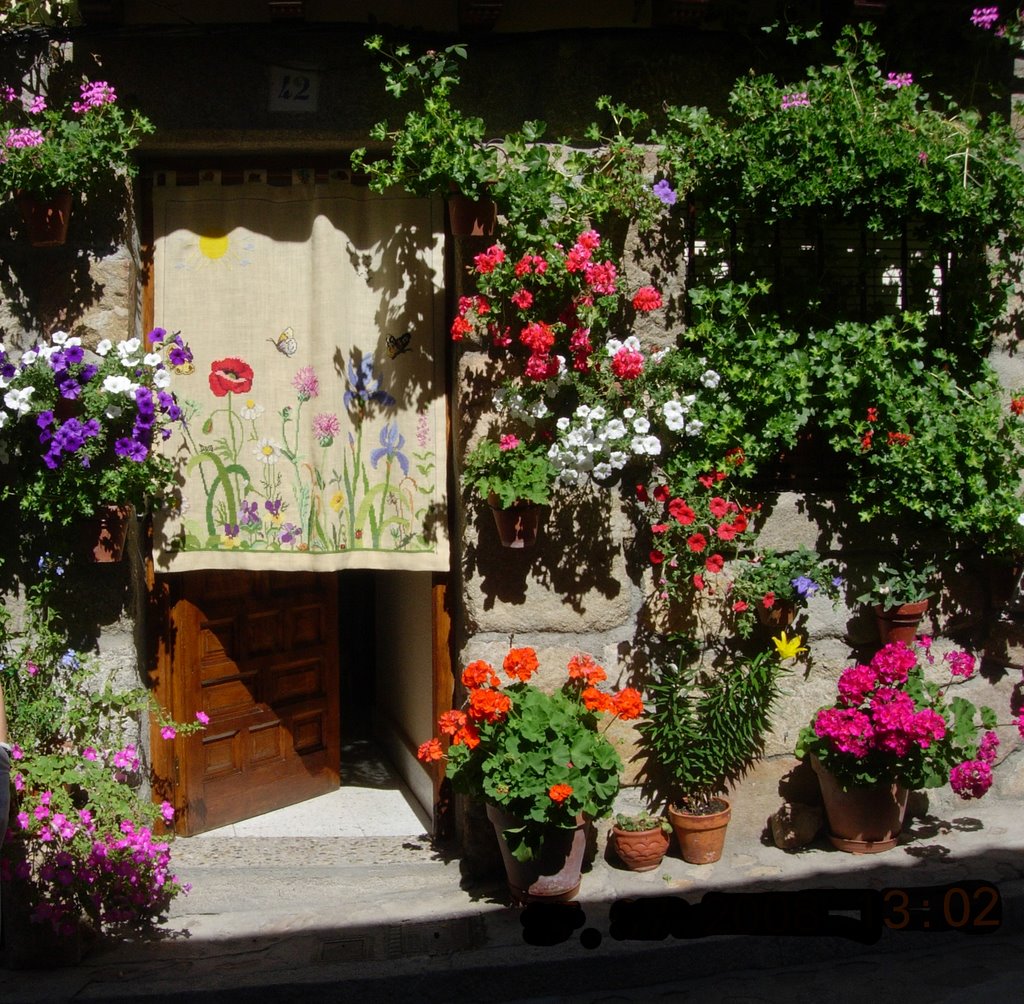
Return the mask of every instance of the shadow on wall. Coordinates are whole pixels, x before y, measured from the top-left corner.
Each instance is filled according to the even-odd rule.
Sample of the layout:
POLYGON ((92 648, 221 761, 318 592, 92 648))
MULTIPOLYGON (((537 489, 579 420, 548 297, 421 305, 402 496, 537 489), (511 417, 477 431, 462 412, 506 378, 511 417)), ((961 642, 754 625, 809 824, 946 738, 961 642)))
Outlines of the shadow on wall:
POLYGON ((544 513, 534 548, 515 549, 502 547, 488 507, 482 500, 472 500, 471 509, 476 511, 475 536, 472 522, 468 524, 463 552, 463 574, 466 579, 478 581, 486 611, 499 604, 525 604, 530 587, 546 590, 562 605, 579 614, 587 613, 587 597, 596 594, 608 600, 621 594, 624 583, 615 573, 615 559, 621 549, 613 537, 608 500, 593 492, 579 491, 559 493, 544 513))

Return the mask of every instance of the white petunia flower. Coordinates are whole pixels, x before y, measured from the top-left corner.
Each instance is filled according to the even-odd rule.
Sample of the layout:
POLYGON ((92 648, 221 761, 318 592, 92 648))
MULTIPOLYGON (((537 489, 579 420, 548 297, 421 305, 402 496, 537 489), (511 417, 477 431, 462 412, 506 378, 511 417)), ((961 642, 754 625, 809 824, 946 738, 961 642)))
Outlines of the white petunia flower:
POLYGON ((597 479, 605 479, 609 477, 613 474, 613 470, 609 463, 604 462, 596 465, 593 470, 592 476, 597 479))
POLYGON ((635 417, 635 409, 631 408, 626 408, 623 412, 623 418, 628 421, 635 417))
POLYGON ((4 398, 4 402, 7 407, 19 417, 28 413, 31 409, 30 398, 36 388, 30 386, 22 389, 15 389, 8 391, 4 398))
POLYGON ((600 406, 596 406, 591 411, 590 416, 591 422, 603 422, 606 416, 606 411, 604 407, 600 406))
POLYGON ((633 429, 635 433, 642 435, 646 434, 650 428, 650 422, 646 417, 642 416, 633 421, 633 429))
POLYGON ((162 355, 156 352, 146 353, 143 359, 143 364, 150 368, 155 368, 162 363, 162 355))
POLYGON ((112 403, 108 403, 104 410, 105 417, 109 420, 114 420, 118 418, 123 414, 123 410, 119 405, 112 403))
POLYGON ((697 419, 695 419, 686 424, 685 434, 692 437, 700 434, 704 427, 704 423, 697 419))
POLYGON ((38 353, 34 350, 31 349, 24 352, 20 358, 20 365, 23 367, 27 367, 32 365, 38 357, 38 353))
POLYGON ((686 410, 680 402, 673 400, 665 402, 662 408, 663 417, 668 428, 672 431, 682 431, 686 423, 686 410))
POLYGON ((129 394, 133 392, 134 384, 127 376, 121 375, 109 375, 103 381, 102 388, 105 393, 114 394, 129 394))
POLYGON ((613 417, 606 425, 604 429, 604 435, 607 440, 613 441, 617 441, 625 437, 628 432, 626 425, 619 419, 613 417))
POLYGON ((158 389, 165 389, 169 387, 171 383, 171 375, 169 371, 164 368, 156 370, 153 375, 153 384, 158 389))
POLYGON ((719 384, 721 379, 720 374, 713 370, 708 369, 701 376, 701 383, 706 387, 710 389, 715 389, 719 384))
POLYGON ((113 346, 113 344, 110 339, 104 338, 97 345, 94 351, 99 357, 106 357, 113 346))
POLYGON ((53 345, 60 346, 64 346, 68 339, 68 334, 63 331, 56 331, 51 336, 50 340, 53 345))

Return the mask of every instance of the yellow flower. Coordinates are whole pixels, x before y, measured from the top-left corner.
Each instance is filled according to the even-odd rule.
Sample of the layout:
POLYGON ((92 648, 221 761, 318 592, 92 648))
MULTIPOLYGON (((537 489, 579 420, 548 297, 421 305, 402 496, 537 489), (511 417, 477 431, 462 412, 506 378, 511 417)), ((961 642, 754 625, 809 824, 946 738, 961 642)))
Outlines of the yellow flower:
POLYGON ((808 650, 800 644, 802 640, 799 635, 795 636, 791 639, 787 638, 786 632, 784 630, 779 637, 773 637, 773 641, 780 657, 783 660, 796 658, 799 653, 805 652, 808 650))
POLYGON ((338 512, 340 511, 344 503, 344 494, 339 490, 332 495, 329 504, 333 511, 338 512))
POLYGON ((231 536, 226 534, 221 536, 220 541, 221 547, 228 549, 232 549, 238 546, 240 542, 238 536, 231 536))

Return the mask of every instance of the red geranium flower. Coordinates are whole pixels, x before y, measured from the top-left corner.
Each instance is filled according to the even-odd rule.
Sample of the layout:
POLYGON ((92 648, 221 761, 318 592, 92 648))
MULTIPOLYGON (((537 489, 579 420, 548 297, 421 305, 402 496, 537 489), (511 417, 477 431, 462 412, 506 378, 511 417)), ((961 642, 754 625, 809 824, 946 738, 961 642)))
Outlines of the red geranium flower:
POLYGON ((219 397, 225 397, 228 393, 243 394, 251 390, 254 373, 251 367, 242 360, 234 357, 230 357, 211 362, 211 371, 209 375, 209 384, 212 392, 219 397))
POLYGON ((548 794, 551 800, 560 803, 564 802, 572 793, 573 789, 569 784, 557 784, 550 787, 548 794))

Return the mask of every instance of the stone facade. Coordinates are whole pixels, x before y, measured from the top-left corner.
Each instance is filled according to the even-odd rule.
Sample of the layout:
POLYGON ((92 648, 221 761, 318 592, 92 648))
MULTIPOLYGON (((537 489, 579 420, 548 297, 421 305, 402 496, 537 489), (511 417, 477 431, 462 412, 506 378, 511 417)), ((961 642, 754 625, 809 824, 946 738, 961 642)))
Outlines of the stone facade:
MULTIPOLYGON (((373 122, 394 115, 373 58, 363 50, 364 25, 201 25, 192 31, 173 25, 94 28, 73 38, 71 58, 82 73, 95 77, 99 69, 158 126, 139 152, 153 166, 180 158, 346 157, 348 149, 365 142, 373 122), (266 94, 272 67, 298 62, 317 69, 321 82, 317 111, 305 116, 270 111, 266 94)), ((589 651, 607 668, 612 684, 641 683, 647 666, 665 656, 664 623, 643 551, 618 491, 582 491, 549 511, 536 550, 513 553, 500 548, 485 504, 453 494, 453 525, 453 614, 457 668, 478 657, 499 662, 510 641, 536 647, 542 663, 556 677, 575 651, 589 651)), ((550 135, 578 135, 593 116, 593 100, 608 91, 626 103, 657 108, 663 101, 705 105, 720 111, 732 82, 757 55, 749 34, 652 32, 617 26, 598 31, 497 33, 474 41, 461 93, 470 112, 484 115, 498 134, 530 118, 546 118, 550 135)), ((0 205, 0 334, 16 344, 61 327, 82 334, 89 344, 142 332, 138 186, 106 192, 76 206, 68 246, 39 253, 23 244, 12 204, 0 205)), ((964 686, 974 699, 998 708, 1003 722, 1024 665, 1024 626, 1002 617, 989 599, 992 568, 980 561, 944 570, 944 592, 925 626, 939 638, 939 650, 956 642, 990 657, 980 678, 964 686)), ((765 742, 766 755, 788 765, 796 732, 832 693, 838 672, 874 642, 874 624, 862 608, 814 600, 807 613, 808 656, 786 676, 774 727, 765 742)), ((823 516, 842 529, 826 539, 824 550, 854 563, 870 564, 881 550, 864 528, 842 518, 842 500, 798 479, 777 492, 761 541, 774 546, 822 545, 823 516)), ((106 580, 90 580, 104 614, 94 620, 95 644, 103 660, 136 681, 142 671, 145 585, 137 566, 106 580)), ((475 435, 497 374, 487 355, 467 352, 453 359, 451 400, 456 464, 475 435)), ((1008 793, 1024 793, 1024 763, 1015 729, 1006 728, 997 785, 1008 793)), ((1024 385, 1024 361, 1002 349, 993 359, 1007 387, 1024 385)), ((454 297, 474 246, 455 243, 450 287, 454 297)), ((24 67, 34 40, 0 41, 0 55, 24 67)), ((416 34, 411 44, 445 44, 456 39, 447 20, 437 33, 416 34)), ((727 629, 708 613, 701 631, 708 646, 727 629)), ((614 732, 635 777, 630 730, 618 727, 614 732)))

